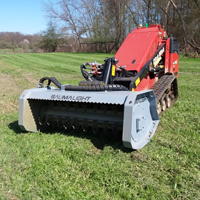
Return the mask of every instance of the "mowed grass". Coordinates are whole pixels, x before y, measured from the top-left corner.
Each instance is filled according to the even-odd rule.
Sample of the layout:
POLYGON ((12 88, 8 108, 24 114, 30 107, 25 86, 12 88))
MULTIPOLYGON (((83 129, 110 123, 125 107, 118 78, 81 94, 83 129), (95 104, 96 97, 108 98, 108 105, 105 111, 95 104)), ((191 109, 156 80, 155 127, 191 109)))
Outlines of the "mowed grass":
POLYGON ((37 87, 38 80, 45 76, 54 76, 62 83, 78 84, 82 77, 80 71, 80 65, 87 61, 95 61, 103 63, 104 58, 114 55, 98 54, 68 53, 49 53, 45 54, 20 54, 0 55, 0 80, 1 88, 0 111, 0 199, 74 199, 188 199, 200 199, 200 84, 200 59, 180 58, 179 85, 179 99, 174 106, 162 115, 157 132, 150 143, 137 152, 123 148, 122 141, 109 140, 96 135, 73 132, 67 133, 60 132, 54 133, 26 133, 20 130, 17 123, 18 117, 18 98, 24 89, 37 87))

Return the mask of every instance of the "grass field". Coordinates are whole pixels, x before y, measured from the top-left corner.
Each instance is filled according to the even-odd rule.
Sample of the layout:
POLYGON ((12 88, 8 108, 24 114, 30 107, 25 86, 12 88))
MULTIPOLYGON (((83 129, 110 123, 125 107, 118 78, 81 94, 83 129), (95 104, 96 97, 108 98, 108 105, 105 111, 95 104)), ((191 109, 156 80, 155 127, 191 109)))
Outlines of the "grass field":
POLYGON ((113 55, 99 54, 65 53, 49 53, 47 54, 0 54, 0 80, 1 88, 0 111, 0 199, 18 199, 22 200, 35 199, 67 199, 71 200, 84 199, 169 199, 200 199, 200 59, 180 58, 180 69, 178 82, 179 86, 179 99, 173 107, 162 115, 158 130, 150 143, 139 151, 132 151, 124 148, 121 141, 106 140, 90 134, 76 133, 56 133, 52 134, 42 133, 25 133, 19 129, 17 124, 18 116, 18 98, 24 89, 36 87, 39 79, 45 76, 54 76, 62 83, 77 84, 82 79, 79 67, 83 62, 95 60, 100 63, 106 58, 113 55))

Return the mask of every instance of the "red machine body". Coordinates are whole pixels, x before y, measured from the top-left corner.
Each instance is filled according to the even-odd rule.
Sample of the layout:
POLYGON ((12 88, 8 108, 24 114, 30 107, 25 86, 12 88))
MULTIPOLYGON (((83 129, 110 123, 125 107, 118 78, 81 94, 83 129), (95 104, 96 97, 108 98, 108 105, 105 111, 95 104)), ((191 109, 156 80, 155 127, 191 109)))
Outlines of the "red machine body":
MULTIPOLYGON (((178 51, 178 43, 176 39, 172 37, 167 37, 167 33, 161 27, 161 25, 152 25, 147 28, 141 27, 143 28, 137 27, 139 28, 133 30, 127 37, 116 54, 115 58, 120 61, 116 64, 119 66, 123 66, 127 71, 139 73, 148 61, 153 60, 150 63, 150 71, 156 72, 156 69, 160 69, 163 68, 162 75, 167 73, 174 75, 178 78, 178 68, 179 64, 178 51)), ((157 75, 152 76, 151 72, 147 72, 144 77, 140 77, 137 82, 135 86, 132 90, 137 91, 153 88, 152 87, 158 79, 161 74, 157 73, 157 75)))

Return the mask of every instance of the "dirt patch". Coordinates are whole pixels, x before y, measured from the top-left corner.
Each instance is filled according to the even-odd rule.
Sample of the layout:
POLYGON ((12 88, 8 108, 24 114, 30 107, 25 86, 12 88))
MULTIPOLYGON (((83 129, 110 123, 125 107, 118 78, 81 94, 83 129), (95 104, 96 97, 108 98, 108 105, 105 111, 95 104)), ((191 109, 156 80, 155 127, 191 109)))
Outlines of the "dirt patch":
MULTIPOLYGON (((1 98, 0 99, 0 113, 7 114, 18 110, 18 101, 21 91, 20 87, 18 87, 18 85, 15 79, 14 79, 9 75, 5 73, 0 72, 0 84, 1 88, 0 93, 1 98)), ((13 69, 1 62, 0 63, 0 68, 4 69, 6 68, 13 69)))
POLYGON ((148 158, 149 157, 145 154, 139 151, 136 151, 132 153, 131 156, 132 160, 134 161, 147 162, 148 158))
MULTIPOLYGON (((25 80, 29 82, 29 83, 33 83, 31 84, 37 85, 39 80, 32 77, 31 74, 32 73, 25 72, 21 69, 16 69, 16 72, 19 72, 23 78, 25 80)), ((8 67, 9 69, 9 66, 8 67)))
POLYGON ((1 87, 0 94, 1 97, 0 102, 0 112, 4 113, 3 114, 15 111, 19 110, 18 109, 18 99, 20 95, 21 91, 19 87, 17 85, 15 81, 10 76, 6 74, 0 73, 0 83, 1 87))
POLYGON ((18 108, 19 98, 25 88, 26 89, 36 87, 38 83, 38 80, 34 79, 31 75, 31 74, 27 72, 22 72, 24 71, 20 69, 16 69, 10 66, 6 65, 2 62, 0 60, 0 69, 10 69, 20 75, 15 77, 12 75, 16 73, 9 74, 4 72, 0 70, 0 84, 1 88, 0 93, 1 98, 0 101, 0 113, 7 114, 18 111, 18 108))
POLYGON ((9 91, 13 93, 17 93, 18 90, 19 92, 19 88, 16 84, 15 80, 14 80, 8 75, 0 72, 0 78, 1 92, 0 91, 1 95, 1 96, 7 92, 9 91))
POLYGON ((36 86, 38 85, 39 80, 34 79, 36 78, 31 77, 31 74, 27 73, 22 73, 22 75, 24 78, 24 79, 33 84, 36 86))

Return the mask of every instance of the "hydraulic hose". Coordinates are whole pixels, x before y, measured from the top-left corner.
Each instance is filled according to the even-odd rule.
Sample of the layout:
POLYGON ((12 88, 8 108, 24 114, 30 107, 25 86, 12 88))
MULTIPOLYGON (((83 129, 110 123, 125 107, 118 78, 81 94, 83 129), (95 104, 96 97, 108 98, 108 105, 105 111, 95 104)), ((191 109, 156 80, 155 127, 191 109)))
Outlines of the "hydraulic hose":
POLYGON ((47 86, 51 86, 50 85, 52 81, 58 88, 61 88, 61 83, 54 77, 44 77, 40 79, 39 83, 39 87, 43 87, 43 85, 44 81, 48 80, 48 82, 47 86))
POLYGON ((80 66, 81 72, 84 78, 88 81, 96 81, 96 79, 92 77, 89 76, 89 73, 84 70, 85 69, 85 65, 82 65, 80 66))
MULTIPOLYGON (((129 89, 122 85, 112 84, 108 84, 110 85, 100 85, 84 86, 77 86, 69 85, 65 85, 65 90, 72 91, 106 91, 104 90, 111 91, 129 91, 127 90, 129 89)), ((51 82, 55 84, 60 90, 62 84, 54 77, 44 77, 40 79, 39 83, 39 87, 43 87, 43 85, 44 81, 48 80, 48 85, 46 86, 50 86, 51 82)))

